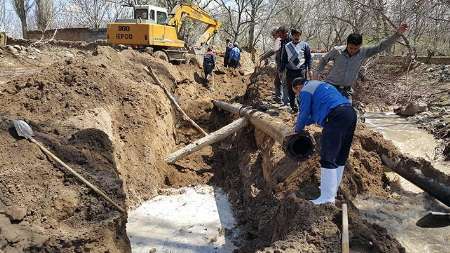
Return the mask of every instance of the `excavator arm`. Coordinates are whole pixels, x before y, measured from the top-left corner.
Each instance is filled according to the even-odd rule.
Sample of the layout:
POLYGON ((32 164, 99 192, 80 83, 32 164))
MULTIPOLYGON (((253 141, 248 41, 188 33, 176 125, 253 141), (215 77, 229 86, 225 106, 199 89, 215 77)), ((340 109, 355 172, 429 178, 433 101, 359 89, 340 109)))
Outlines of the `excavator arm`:
POLYGON ((196 42, 196 46, 206 43, 211 39, 218 30, 221 25, 219 21, 210 16, 207 12, 200 8, 194 5, 186 4, 178 4, 173 10, 171 14, 171 18, 168 23, 168 25, 174 26, 179 34, 183 20, 182 22, 183 17, 187 16, 191 19, 207 24, 207 27, 204 32, 196 42))

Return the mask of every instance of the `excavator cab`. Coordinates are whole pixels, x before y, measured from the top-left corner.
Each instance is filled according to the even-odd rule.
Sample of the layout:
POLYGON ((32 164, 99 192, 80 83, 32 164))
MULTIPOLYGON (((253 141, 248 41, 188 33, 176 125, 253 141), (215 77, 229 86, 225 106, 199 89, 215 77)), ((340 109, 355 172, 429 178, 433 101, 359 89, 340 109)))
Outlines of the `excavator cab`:
POLYGON ((107 39, 110 44, 131 46, 134 48, 151 48, 156 56, 163 59, 171 61, 189 61, 187 55, 189 48, 187 48, 184 41, 179 39, 178 35, 182 25, 184 17, 192 19, 207 25, 206 29, 198 39, 196 44, 200 45, 208 42, 220 27, 220 22, 213 18, 205 11, 195 5, 185 4, 178 4, 169 15, 165 8, 149 5, 133 5, 133 17, 130 19, 119 19, 112 23, 108 24, 107 31, 107 39))
POLYGON ((143 22, 154 23, 162 25, 166 25, 168 21, 168 15, 167 10, 163 8, 150 5, 138 5, 134 6, 134 19, 136 20, 140 20, 143 22))

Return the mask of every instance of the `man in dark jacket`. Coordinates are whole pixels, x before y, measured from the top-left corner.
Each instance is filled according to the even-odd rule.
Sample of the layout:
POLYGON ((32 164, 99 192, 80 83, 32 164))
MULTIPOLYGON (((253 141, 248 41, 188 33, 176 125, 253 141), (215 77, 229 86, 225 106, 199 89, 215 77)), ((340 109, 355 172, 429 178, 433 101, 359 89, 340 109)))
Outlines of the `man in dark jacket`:
POLYGON ((215 67, 216 59, 215 55, 212 49, 213 48, 209 48, 208 47, 207 52, 204 56, 203 61, 203 68, 205 76, 205 83, 208 83, 208 76, 211 75, 215 67))
POLYGON ((302 33, 301 31, 296 29, 292 29, 291 32, 292 37, 292 41, 288 43, 284 46, 281 61, 280 71, 283 72, 283 78, 287 85, 289 100, 290 105, 293 112, 299 111, 295 102, 295 95, 292 89, 292 81, 296 78, 301 77, 306 78, 307 71, 310 71, 312 62, 311 54, 309 46, 305 41, 301 41, 300 37, 302 33))
POLYGON ((233 47, 233 43, 228 39, 226 39, 226 49, 224 55, 224 67, 228 67, 229 65, 229 59, 230 53, 233 47))

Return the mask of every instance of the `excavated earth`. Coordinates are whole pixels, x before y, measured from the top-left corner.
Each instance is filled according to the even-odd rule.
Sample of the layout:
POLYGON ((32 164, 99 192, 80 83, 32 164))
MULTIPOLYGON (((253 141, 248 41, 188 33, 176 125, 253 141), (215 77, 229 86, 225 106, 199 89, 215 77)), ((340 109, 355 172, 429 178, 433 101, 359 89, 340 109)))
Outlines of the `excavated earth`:
MULTIPOLYGON (((392 194, 390 182, 385 175, 386 168, 380 158, 381 154, 401 155, 393 145, 363 125, 359 125, 336 205, 315 206, 305 200, 318 197, 319 170, 317 153, 308 161, 296 163, 285 156, 280 146, 263 133, 251 127, 245 129, 219 143, 191 155, 172 166, 163 162, 166 155, 202 136, 177 113, 162 89, 145 71, 143 67, 151 67, 166 88, 172 91, 183 109, 209 133, 232 121, 236 117, 214 108, 211 99, 218 99, 251 105, 278 117, 289 128, 293 127, 294 115, 282 110, 268 106, 271 94, 273 68, 257 68, 254 74, 248 75, 243 71, 218 69, 209 85, 202 84, 202 69, 191 65, 173 65, 154 58, 148 54, 130 50, 118 51, 110 47, 84 48, 70 48, 53 45, 44 45, 31 58, 27 48, 16 54, 1 50, 0 67, 10 72, 0 75, 0 251, 9 252, 131 252, 130 244, 125 230, 127 218, 68 173, 32 143, 17 136, 11 125, 12 119, 23 119, 29 122, 35 132, 35 137, 64 161, 103 190, 124 208, 132 208, 158 194, 160 189, 168 186, 177 187, 208 183, 223 187, 229 195, 242 233, 237 252, 340 252, 341 220, 341 203, 345 202, 349 205, 350 247, 357 252, 405 252, 404 248, 384 228, 364 221, 351 201, 357 194, 368 193, 388 199, 392 194), (274 174, 270 181, 263 174, 263 170, 274 174), (295 193, 297 198, 286 197, 289 193, 295 193)), ((321 130, 312 126, 309 130, 318 144, 321 130)))

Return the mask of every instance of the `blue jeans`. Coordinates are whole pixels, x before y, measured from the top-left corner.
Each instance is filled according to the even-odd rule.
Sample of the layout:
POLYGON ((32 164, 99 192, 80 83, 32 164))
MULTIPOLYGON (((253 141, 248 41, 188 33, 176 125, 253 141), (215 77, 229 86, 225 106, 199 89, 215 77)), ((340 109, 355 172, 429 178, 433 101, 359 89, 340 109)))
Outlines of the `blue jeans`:
POLYGON ((320 163, 322 168, 334 169, 340 166, 344 166, 348 158, 352 142, 357 120, 357 114, 351 105, 342 105, 333 109, 328 115, 323 126, 321 141, 320 163))
POLYGON ((280 81, 279 73, 277 73, 274 80, 274 99, 276 102, 280 102, 281 101, 283 105, 289 105, 289 98, 288 94, 287 85, 282 83, 281 79, 280 81))

